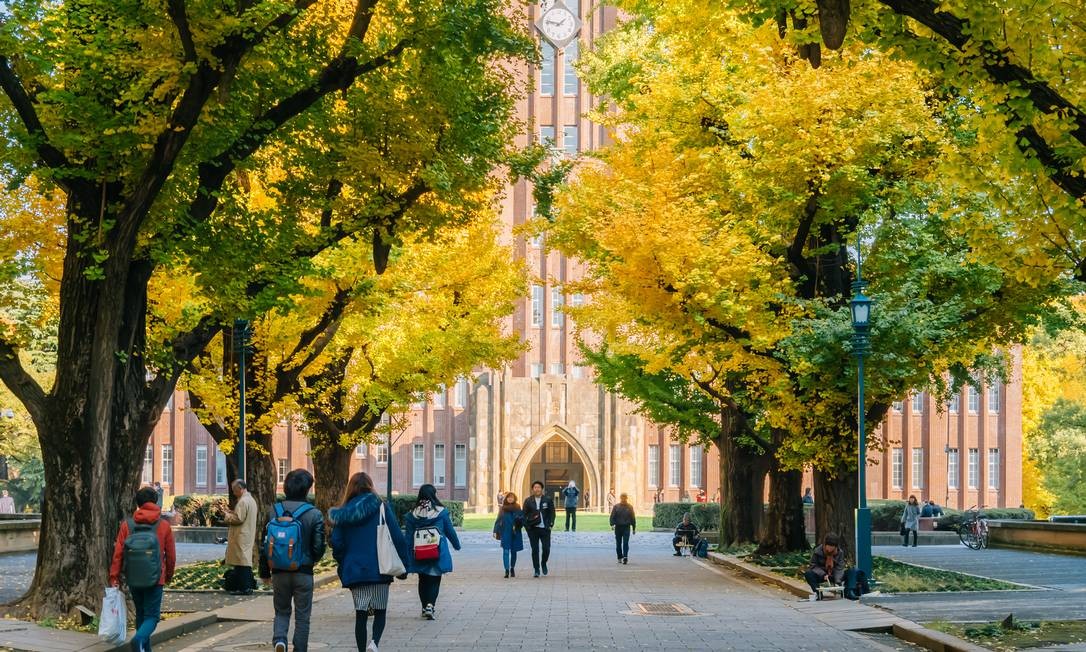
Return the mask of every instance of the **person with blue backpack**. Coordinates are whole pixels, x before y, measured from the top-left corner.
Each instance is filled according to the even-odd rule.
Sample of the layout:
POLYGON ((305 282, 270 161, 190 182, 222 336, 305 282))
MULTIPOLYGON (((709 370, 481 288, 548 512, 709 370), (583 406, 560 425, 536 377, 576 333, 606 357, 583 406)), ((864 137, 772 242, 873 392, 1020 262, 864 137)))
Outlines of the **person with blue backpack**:
POLYGON ((313 477, 306 469, 296 469, 289 472, 283 481, 284 500, 275 504, 271 518, 265 527, 259 554, 260 576, 266 585, 272 584, 275 616, 273 626, 273 644, 275 652, 286 652, 288 634, 293 604, 295 623, 293 650, 303 652, 307 651, 314 588, 313 567, 324 555, 327 546, 323 514, 306 500, 314 481, 313 477))
POLYGON ((431 483, 420 486, 416 506, 405 517, 406 540, 408 548, 407 571, 419 575, 418 592, 422 609, 422 618, 434 621, 436 604, 439 593, 442 575, 453 570, 450 547, 460 551, 461 546, 450 515, 437 496, 436 488, 431 483))
POLYGON ((135 621, 136 631, 131 643, 131 649, 135 652, 151 652, 151 637, 160 619, 163 589, 171 580, 175 569, 176 557, 174 538, 170 524, 162 518, 155 488, 145 487, 138 490, 135 497, 135 513, 121 522, 115 542, 109 576, 110 587, 119 588, 122 572, 129 590, 135 610, 135 621))

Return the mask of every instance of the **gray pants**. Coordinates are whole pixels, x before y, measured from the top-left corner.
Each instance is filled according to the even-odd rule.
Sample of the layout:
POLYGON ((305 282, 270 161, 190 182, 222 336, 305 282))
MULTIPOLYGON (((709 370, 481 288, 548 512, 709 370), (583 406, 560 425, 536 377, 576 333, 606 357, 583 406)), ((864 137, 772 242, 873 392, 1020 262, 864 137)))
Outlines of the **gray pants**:
POLYGON ((308 643, 313 594, 313 576, 307 573, 295 572, 281 572, 273 574, 272 581, 274 595, 273 600, 275 615, 273 630, 273 642, 287 639, 293 603, 295 618, 295 628, 292 645, 295 652, 306 652, 308 643))

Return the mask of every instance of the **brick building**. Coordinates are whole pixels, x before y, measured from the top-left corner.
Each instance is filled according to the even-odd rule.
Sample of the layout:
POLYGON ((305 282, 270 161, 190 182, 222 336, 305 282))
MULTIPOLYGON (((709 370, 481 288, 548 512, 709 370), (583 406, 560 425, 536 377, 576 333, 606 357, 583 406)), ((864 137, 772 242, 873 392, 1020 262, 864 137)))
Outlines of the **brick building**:
MULTIPOLYGON (((442 496, 464 501, 469 511, 491 511, 497 492, 511 490, 524 497, 533 479, 543 480, 551 492, 572 479, 587 493, 591 507, 602 508, 608 489, 629 493, 634 503, 645 509, 656 497, 673 502, 704 489, 710 498, 717 494, 719 467, 716 451, 672 441, 667 431, 636 414, 631 403, 593 383, 591 370, 578 359, 571 321, 561 310, 564 305, 578 305, 584 297, 563 293, 562 285, 583 273, 580 264, 548 249, 542 240, 514 236, 514 229, 535 216, 529 186, 524 181, 509 188, 501 205, 508 241, 538 279, 508 324, 530 344, 530 350, 506 368, 481 370, 411 409, 409 425, 391 446, 370 444, 357 448, 352 470, 367 470, 383 493, 390 461, 394 470, 393 488, 406 494, 422 483, 434 483, 442 496)), ((998 414, 989 414, 995 394, 981 392, 976 415, 962 409, 952 416, 950 450, 958 450, 957 488, 947 490, 945 421, 922 396, 916 410, 911 402, 889 418, 890 439, 901 439, 870 472, 872 497, 906 496, 919 481, 921 493, 968 507, 978 491, 968 489, 972 480, 989 489, 983 497, 989 505, 1016 505, 1020 502, 1021 390, 1018 381, 998 391, 998 414), (970 465, 979 454, 996 462, 971 476, 970 465)), ((577 38, 559 48, 541 37, 542 64, 521 71, 535 88, 519 102, 519 117, 533 130, 518 137, 517 145, 550 141, 560 157, 607 145, 605 130, 583 116, 601 102, 588 93, 571 65, 581 46, 587 46, 618 21, 617 9, 598 3, 566 0, 565 4, 580 21, 573 33, 577 38)), ((163 481, 171 493, 225 492, 225 467, 210 438, 189 411, 174 409, 172 401, 149 447, 145 481, 163 481)), ((276 433, 275 453, 281 477, 291 468, 310 465, 306 436, 294 424, 282 424, 276 433)), ((542 13, 555 9, 555 0, 527 8, 528 20, 542 26, 542 13)), ((553 22, 567 24, 566 15, 553 22)))

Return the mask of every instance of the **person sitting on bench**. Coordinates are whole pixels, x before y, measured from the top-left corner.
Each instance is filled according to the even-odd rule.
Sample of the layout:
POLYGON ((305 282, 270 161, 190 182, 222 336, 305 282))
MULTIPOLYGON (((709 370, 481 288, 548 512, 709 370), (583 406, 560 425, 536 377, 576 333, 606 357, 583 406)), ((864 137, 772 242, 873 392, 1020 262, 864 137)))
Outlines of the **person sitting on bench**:
POLYGON ((683 514, 682 522, 677 526, 673 540, 673 546, 675 550, 674 556, 682 556, 681 548, 684 546, 695 547, 700 539, 700 531, 691 521, 690 513, 683 514))
POLYGON ((834 533, 826 533, 822 544, 816 547, 812 553, 809 569, 804 573, 804 577, 814 593, 820 597, 819 588, 822 583, 828 580, 831 585, 840 585, 844 579, 845 571, 845 556, 841 547, 838 535, 834 533))

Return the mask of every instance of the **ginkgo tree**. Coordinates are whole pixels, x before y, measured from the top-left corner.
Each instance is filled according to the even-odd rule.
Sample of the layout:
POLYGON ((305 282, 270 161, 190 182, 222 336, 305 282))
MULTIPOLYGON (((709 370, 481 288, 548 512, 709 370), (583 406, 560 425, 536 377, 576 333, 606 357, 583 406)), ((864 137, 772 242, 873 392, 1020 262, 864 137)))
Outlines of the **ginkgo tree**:
POLYGON ((46 492, 36 573, 24 606, 35 616, 53 615, 97 602, 106 577, 109 537, 136 487, 145 443, 184 369, 234 317, 261 313, 294 297, 314 255, 361 232, 374 241, 382 258, 408 225, 394 223, 405 208, 433 189, 455 192, 458 179, 493 167, 493 141, 504 141, 514 99, 505 65, 531 55, 531 42, 514 22, 515 9, 506 0, 315 0, 139 5, 92 0, 78 3, 18 0, 4 4, 0 32, 0 77, 4 182, 13 188, 30 182, 62 204, 56 367, 51 383, 37 381, 21 363, 19 335, 10 327, 0 332, 0 378, 26 408, 45 451, 46 492), (151 311, 152 284, 188 276, 198 297, 165 321, 166 310, 151 311), (280 206, 293 206, 295 213, 248 204, 252 183, 276 179, 280 206), (428 146, 401 150, 385 146, 402 127, 428 146), (352 157, 335 144, 347 140, 370 145, 352 157), (396 157, 398 175, 381 174, 384 157, 396 157), (473 139, 483 144, 477 155, 467 147, 473 139))

